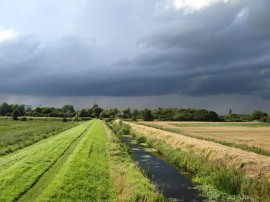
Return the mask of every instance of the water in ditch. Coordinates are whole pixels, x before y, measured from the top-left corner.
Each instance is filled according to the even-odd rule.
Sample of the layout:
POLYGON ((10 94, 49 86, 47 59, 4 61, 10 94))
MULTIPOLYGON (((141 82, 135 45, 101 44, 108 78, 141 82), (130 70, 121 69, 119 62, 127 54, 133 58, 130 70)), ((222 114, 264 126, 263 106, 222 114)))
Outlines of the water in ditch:
POLYGON ((132 136, 128 135, 126 136, 122 136, 122 141, 130 146, 133 152, 135 160, 140 167, 146 170, 150 177, 152 181, 166 198, 171 199, 174 201, 195 202, 206 201, 204 197, 202 197, 200 193, 196 188, 196 187, 193 183, 186 175, 182 174, 180 170, 170 163, 162 159, 146 149, 146 148, 139 146, 136 141, 132 136))

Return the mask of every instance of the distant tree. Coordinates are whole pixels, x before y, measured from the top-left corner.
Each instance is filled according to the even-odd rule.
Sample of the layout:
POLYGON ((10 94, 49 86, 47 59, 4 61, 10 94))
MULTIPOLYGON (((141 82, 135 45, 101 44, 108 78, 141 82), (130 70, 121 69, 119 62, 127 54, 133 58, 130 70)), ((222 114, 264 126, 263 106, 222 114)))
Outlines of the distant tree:
POLYGON ((219 117, 217 113, 213 111, 209 111, 208 114, 208 119, 209 117, 208 121, 219 121, 219 117))
POLYGON ((37 107, 34 109, 34 113, 35 112, 39 114, 43 113, 42 112, 42 108, 41 107, 37 107))
POLYGON ((208 111, 203 109, 198 109, 200 110, 196 110, 193 114, 193 119, 197 121, 208 121, 210 119, 209 114, 209 112, 208 111))
POLYGON ((270 115, 268 115, 267 120, 268 123, 270 123, 270 115))
POLYGON ((144 109, 142 112, 142 117, 144 121, 153 121, 154 119, 152 112, 150 109, 144 109))
POLYGON ((12 108, 9 104, 8 106, 8 103, 3 102, 1 106, 1 115, 5 116, 6 114, 11 113, 12 113, 12 108))
POLYGON ((252 120, 264 121, 268 120, 267 119, 268 114, 259 110, 256 110, 250 115, 252 120))
POLYGON ((106 111, 106 115, 107 113, 110 118, 115 118, 119 117, 119 110, 116 108, 108 108, 104 111, 106 111))
POLYGON ((123 109, 122 112, 122 118, 127 119, 131 118, 131 112, 130 108, 125 108, 127 109, 123 109))
POLYGON ((41 113, 44 114, 48 115, 49 114, 53 112, 53 110, 49 107, 46 107, 42 108, 42 109, 41 113))
POLYGON ((229 113, 230 116, 232 114, 232 110, 230 108, 229 113))
POLYGON ((135 110, 132 110, 131 114, 132 118, 137 120, 140 116, 140 111, 137 109, 133 109, 135 110))
POLYGON ((227 121, 233 122, 237 122, 241 121, 241 120, 238 114, 233 113, 229 115, 227 119, 227 121))
POLYGON ((69 117, 73 115, 74 115, 75 111, 74 107, 71 105, 64 105, 62 108, 62 112, 66 113, 69 117))
POLYGON ((107 118, 111 117, 105 112, 107 111, 102 111, 99 116, 100 119, 107 118))
POLYGON ((90 117, 90 115, 87 109, 81 109, 79 113, 79 116, 82 117, 90 117))
POLYGON ((14 120, 18 120, 19 112, 18 108, 17 110, 16 108, 12 113, 12 119, 14 120))
POLYGON ((93 116, 96 118, 99 118, 100 113, 104 110, 101 108, 96 104, 95 103, 92 107, 93 116))

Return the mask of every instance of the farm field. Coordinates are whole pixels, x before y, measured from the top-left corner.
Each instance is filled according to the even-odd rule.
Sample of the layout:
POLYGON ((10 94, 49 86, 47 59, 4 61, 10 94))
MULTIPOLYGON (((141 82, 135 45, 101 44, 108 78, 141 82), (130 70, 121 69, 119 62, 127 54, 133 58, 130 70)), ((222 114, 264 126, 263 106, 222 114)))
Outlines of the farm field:
POLYGON ((270 124, 263 123, 245 122, 241 123, 235 122, 236 123, 226 122, 142 122, 147 125, 165 129, 168 129, 180 134, 194 137, 212 141, 231 146, 246 150, 253 151, 260 154, 265 154, 270 156, 270 124))
POLYGON ((101 201, 114 201, 123 198, 123 193, 124 185, 129 188, 129 192, 125 192, 127 199, 132 197, 146 199, 150 195, 152 199, 160 196, 148 179, 140 172, 132 161, 129 155, 118 157, 114 152, 122 146, 113 140, 113 135, 107 127, 106 131, 101 120, 94 120, 81 123, 77 126, 42 140, 29 146, 6 155, 0 157, 0 201, 101 201), (121 167, 123 175, 116 177, 111 173, 119 171, 121 167), (116 182, 120 177, 124 183, 122 185, 116 182))
MULTIPOLYGON (((159 122, 154 122, 148 126, 127 122, 126 124, 130 125, 134 132, 147 138, 147 143, 151 145, 174 163, 179 166, 196 173, 197 178, 196 179, 203 183, 207 184, 212 183, 216 188, 232 194, 238 193, 244 195, 251 196, 251 198, 256 198, 260 201, 270 201, 270 157, 268 156, 258 154, 240 149, 227 146, 212 141, 208 141, 173 132, 166 131, 155 128, 159 122)), ((160 123, 167 127, 169 123, 160 123)), ((244 127, 248 129, 253 127, 244 127)), ((174 128, 177 126, 169 126, 174 128)), ((182 127, 186 129, 190 127, 182 127)), ((147 122, 148 125, 151 122, 147 122)))
POLYGON ((78 125, 78 123, 70 122, 62 122, 62 120, 39 120, 17 121, 2 119, 0 119, 0 156, 10 153, 16 150, 21 149, 34 143, 54 135, 60 132, 68 129, 78 125))

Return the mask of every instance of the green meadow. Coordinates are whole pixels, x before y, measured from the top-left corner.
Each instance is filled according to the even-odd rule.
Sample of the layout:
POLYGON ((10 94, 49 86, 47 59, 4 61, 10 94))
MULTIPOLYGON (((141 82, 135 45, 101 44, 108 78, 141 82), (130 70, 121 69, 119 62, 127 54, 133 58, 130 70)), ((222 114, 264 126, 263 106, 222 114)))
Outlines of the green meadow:
MULTIPOLYGON (((77 126, 41 140, 28 146, 14 151, 9 154, 0 157, 0 201, 103 201, 143 201, 152 201, 164 198, 158 192, 155 187, 136 165, 115 134, 100 120, 93 120, 86 122, 81 122, 77 126)), ((37 127, 35 122, 33 128, 37 127)), ((31 124, 27 126, 31 129, 31 124)))

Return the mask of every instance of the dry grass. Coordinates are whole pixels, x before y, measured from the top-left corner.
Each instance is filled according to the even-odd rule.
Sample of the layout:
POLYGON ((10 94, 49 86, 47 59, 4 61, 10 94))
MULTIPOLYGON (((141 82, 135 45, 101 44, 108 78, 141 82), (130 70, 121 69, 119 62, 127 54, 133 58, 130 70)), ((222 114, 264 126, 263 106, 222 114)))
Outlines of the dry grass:
POLYGON ((196 137, 209 138, 217 140, 235 144, 246 145, 249 147, 254 147, 259 148, 268 152, 270 152, 270 127, 265 127, 261 126, 256 128, 256 123, 216 123, 194 122, 152 122, 150 123, 162 126, 166 128, 172 128, 180 130, 183 133, 191 135, 196 137), (197 124, 197 126, 193 126, 197 124))
POLYGON ((143 174, 137 165, 132 159, 128 151, 126 146, 124 146, 114 133, 104 124, 105 130, 107 134, 109 141, 107 145, 109 153, 109 159, 111 170, 111 175, 113 179, 114 187, 117 194, 116 198, 118 202, 133 201, 141 202, 154 201, 164 201, 162 195, 157 191, 155 186, 151 183, 149 179, 145 176, 143 174))
MULTIPOLYGON (((265 156, 246 151, 239 149, 226 146, 209 141, 201 140, 170 132, 164 131, 150 127, 139 125, 132 123, 128 123, 136 132, 141 133, 152 138, 166 142, 170 146, 189 152, 193 152, 199 156, 207 157, 208 160, 222 164, 227 167, 238 170, 244 171, 246 177, 251 178, 255 178, 259 179, 264 178, 270 180, 270 157, 265 156)), ((214 133, 220 131, 226 132, 226 126, 223 131, 219 128, 211 127, 195 127, 193 133, 194 133, 203 135, 202 131, 209 131, 213 133, 213 137, 220 137, 214 133)), ((235 134, 238 134, 237 131, 265 131, 261 134, 267 135, 266 129, 260 128, 243 128, 235 128, 227 129, 227 131, 235 131, 235 134)), ((192 128, 185 127, 181 129, 187 132, 192 132, 192 128)), ((168 126, 171 124, 164 122, 161 124, 168 126)), ((255 134, 258 134, 258 132, 253 132, 253 140, 255 134)), ((150 122, 153 124, 159 124, 159 122, 150 122)), ((241 135, 238 135, 239 140, 241 139, 241 135)), ((234 136, 235 141, 238 140, 234 136)), ((261 145, 263 142, 261 139, 261 145)), ((229 139, 229 136, 226 138, 229 139)))

